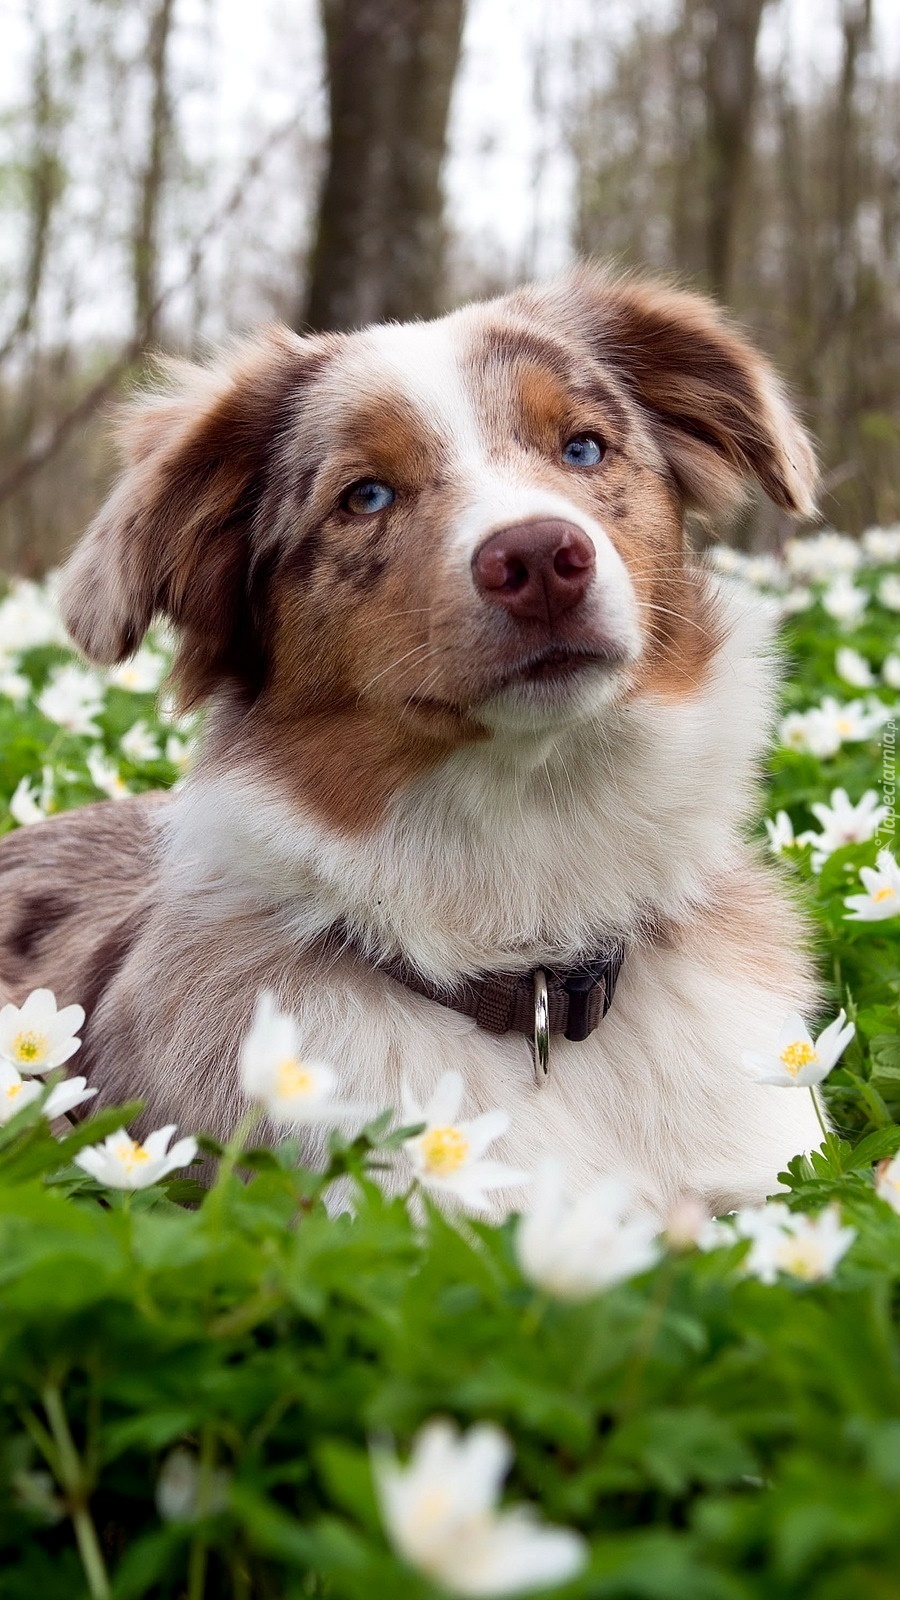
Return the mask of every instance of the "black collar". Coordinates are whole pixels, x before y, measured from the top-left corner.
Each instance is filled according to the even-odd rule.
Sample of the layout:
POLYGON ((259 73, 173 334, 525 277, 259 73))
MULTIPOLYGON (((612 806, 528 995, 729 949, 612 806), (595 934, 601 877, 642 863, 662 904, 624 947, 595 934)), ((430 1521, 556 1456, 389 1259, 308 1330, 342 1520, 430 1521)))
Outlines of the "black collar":
POLYGON ((535 1027, 535 971, 542 971, 546 977, 550 1034, 561 1034, 571 1041, 583 1041, 593 1032, 610 1007, 626 952, 625 942, 619 939, 607 945, 605 949, 568 968, 544 967, 523 972, 499 973, 461 979, 453 985, 442 986, 426 979, 403 957, 367 962, 414 992, 474 1019, 479 1027, 495 1035, 515 1031, 533 1037, 535 1027))

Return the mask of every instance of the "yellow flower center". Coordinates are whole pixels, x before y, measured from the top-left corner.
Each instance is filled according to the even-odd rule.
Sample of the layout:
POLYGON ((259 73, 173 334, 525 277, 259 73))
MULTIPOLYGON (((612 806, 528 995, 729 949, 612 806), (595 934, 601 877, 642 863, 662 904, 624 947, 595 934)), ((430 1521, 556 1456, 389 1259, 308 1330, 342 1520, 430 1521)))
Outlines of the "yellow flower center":
POLYGON ((48 1048, 48 1041, 47 1036, 33 1031, 21 1031, 13 1040, 12 1049, 15 1060, 31 1065, 40 1060, 46 1055, 48 1048))
POLYGON ((149 1154, 144 1146, 135 1141, 129 1139, 121 1144, 118 1152, 119 1158, 126 1171, 131 1171, 147 1162, 149 1158, 149 1154))
POLYGON ((818 1055, 812 1045, 805 1041, 797 1041, 787 1046, 779 1058, 793 1077, 804 1067, 818 1060, 818 1055))
POLYGON ((20 1094, 24 1085, 20 1081, 20 1083, 8 1086, 5 1091, 8 1099, 12 1101, 16 1099, 20 1094))
POLYGON ((849 719, 843 718, 838 720, 837 725, 837 730, 842 736, 846 736, 853 731, 853 725, 849 719))
POLYGON ((468 1159, 470 1149, 469 1140, 456 1128, 448 1126, 429 1129, 422 1137, 420 1146, 426 1166, 430 1172, 443 1176, 456 1172, 468 1159))
POLYGON ((781 1268, 796 1277, 809 1282, 816 1281, 825 1276, 825 1260, 820 1246, 814 1239, 788 1239, 778 1252, 778 1263, 781 1268))
POLYGON ((891 885, 886 885, 874 893, 871 897, 874 903, 881 903, 895 895, 895 890, 891 885))
POLYGON ((439 1488, 433 1488, 422 1494, 413 1511, 414 1522, 424 1531, 442 1523, 451 1507, 451 1500, 447 1490, 439 1488))
POLYGON ((277 1093, 281 1096, 288 1097, 299 1095, 309 1095, 315 1088, 315 1077, 306 1066, 296 1058, 288 1057, 279 1062, 276 1074, 277 1093))

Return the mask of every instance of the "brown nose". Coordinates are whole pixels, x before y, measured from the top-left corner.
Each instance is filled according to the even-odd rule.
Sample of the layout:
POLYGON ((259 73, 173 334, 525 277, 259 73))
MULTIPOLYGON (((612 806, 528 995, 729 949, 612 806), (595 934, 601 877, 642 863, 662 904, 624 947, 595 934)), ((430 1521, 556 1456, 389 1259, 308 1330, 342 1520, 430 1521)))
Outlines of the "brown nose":
POLYGON ((508 527, 489 537, 474 554, 472 568, 476 587, 487 601, 501 605, 515 617, 552 623, 583 600, 594 570, 595 554, 591 541, 577 526, 561 520, 537 520, 508 527))

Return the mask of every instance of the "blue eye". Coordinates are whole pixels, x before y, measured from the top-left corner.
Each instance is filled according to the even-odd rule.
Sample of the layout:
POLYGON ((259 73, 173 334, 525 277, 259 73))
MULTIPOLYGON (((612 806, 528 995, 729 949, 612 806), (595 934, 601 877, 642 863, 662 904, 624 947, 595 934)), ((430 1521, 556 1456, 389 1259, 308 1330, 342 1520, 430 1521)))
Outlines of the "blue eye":
POLYGON ((341 508, 355 515, 372 515, 389 507, 395 501, 395 491, 388 485, 377 480, 359 480, 347 489, 341 499, 341 508))
POLYGON ((586 433, 573 436, 567 441, 562 450, 562 459, 566 464, 578 467, 589 467, 598 464, 603 458, 605 451, 603 444, 594 434, 586 433))

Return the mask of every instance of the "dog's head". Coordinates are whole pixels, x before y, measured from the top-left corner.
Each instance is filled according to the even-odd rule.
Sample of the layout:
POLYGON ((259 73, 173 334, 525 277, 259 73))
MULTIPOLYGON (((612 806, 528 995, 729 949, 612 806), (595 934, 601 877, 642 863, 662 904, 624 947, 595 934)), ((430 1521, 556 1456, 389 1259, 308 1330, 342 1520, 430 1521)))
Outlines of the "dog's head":
POLYGON ((788 513, 809 513, 815 473, 812 449, 767 362, 701 297, 581 270, 564 279, 461 310, 436 322, 381 326, 346 335, 301 338, 281 328, 266 331, 211 369, 175 365, 167 392, 140 398, 122 426, 126 471, 69 565, 64 604, 68 627, 89 657, 108 664, 133 652, 155 613, 168 616, 180 635, 176 675, 188 705, 228 686, 232 733, 309 762, 311 737, 326 768, 336 746, 379 749, 394 784, 462 743, 560 725, 630 694, 691 692, 715 648, 715 623, 684 549, 684 510, 722 511, 751 477, 788 513))

